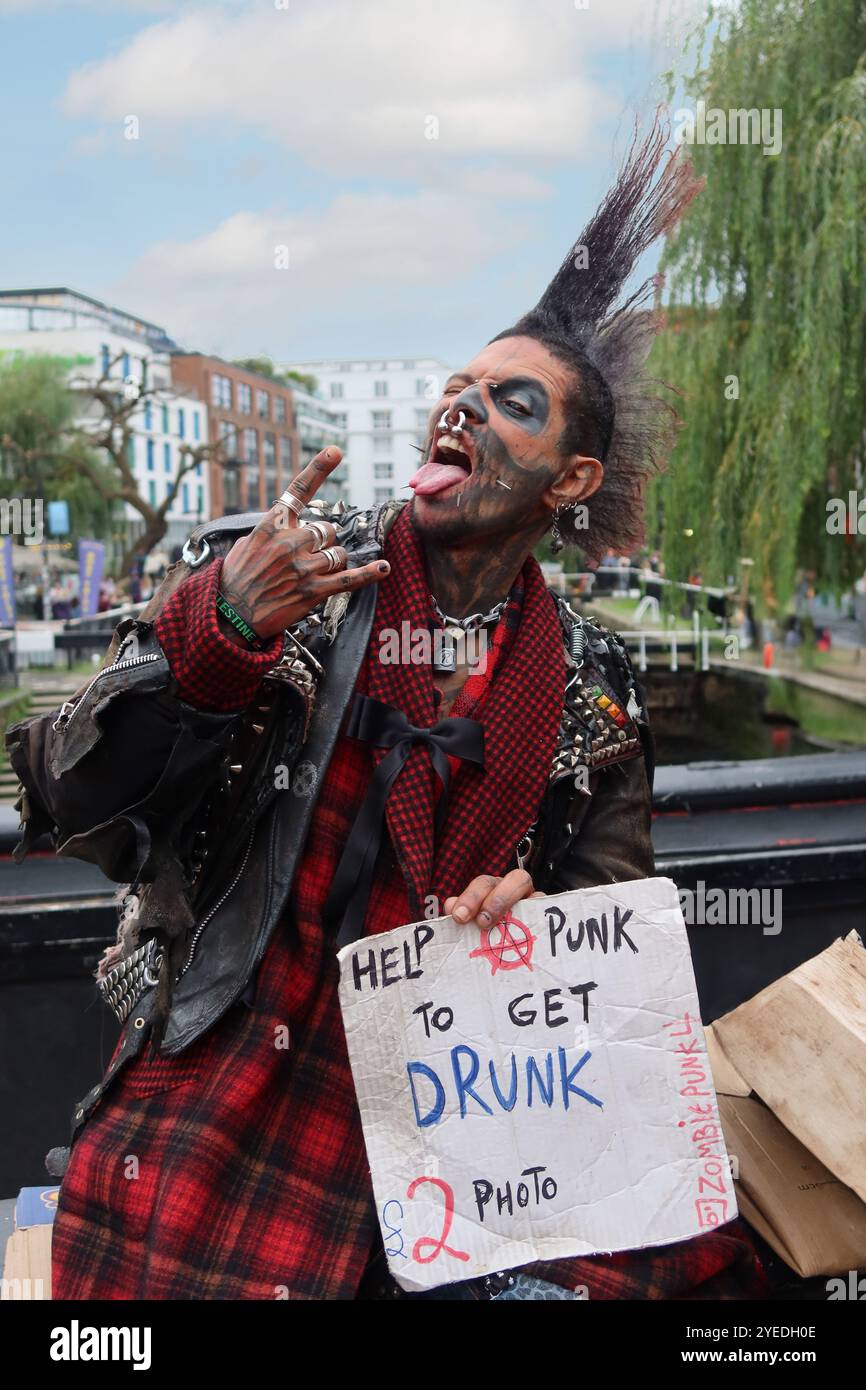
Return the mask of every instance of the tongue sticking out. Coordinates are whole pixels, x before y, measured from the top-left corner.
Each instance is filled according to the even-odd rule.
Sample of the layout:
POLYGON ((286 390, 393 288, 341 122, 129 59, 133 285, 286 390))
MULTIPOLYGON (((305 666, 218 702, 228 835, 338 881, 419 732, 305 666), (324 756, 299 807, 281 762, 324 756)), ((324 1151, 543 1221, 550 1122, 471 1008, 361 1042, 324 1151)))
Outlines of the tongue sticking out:
POLYGON ((412 487, 417 495, 431 495, 439 492, 458 482, 463 481, 468 475, 466 470, 456 465, 428 461, 417 471, 409 481, 408 486, 412 487))

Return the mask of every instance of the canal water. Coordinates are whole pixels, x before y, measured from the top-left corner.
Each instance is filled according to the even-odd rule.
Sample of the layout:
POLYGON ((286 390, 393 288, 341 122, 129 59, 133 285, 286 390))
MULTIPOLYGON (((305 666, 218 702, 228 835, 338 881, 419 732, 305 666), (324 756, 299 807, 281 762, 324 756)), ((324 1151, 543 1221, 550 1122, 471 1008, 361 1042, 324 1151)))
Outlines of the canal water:
POLYGON ((643 676, 656 743, 658 764, 724 759, 731 760, 796 756, 821 751, 866 747, 866 708, 780 678, 762 676, 749 672, 675 672, 653 667, 643 676))

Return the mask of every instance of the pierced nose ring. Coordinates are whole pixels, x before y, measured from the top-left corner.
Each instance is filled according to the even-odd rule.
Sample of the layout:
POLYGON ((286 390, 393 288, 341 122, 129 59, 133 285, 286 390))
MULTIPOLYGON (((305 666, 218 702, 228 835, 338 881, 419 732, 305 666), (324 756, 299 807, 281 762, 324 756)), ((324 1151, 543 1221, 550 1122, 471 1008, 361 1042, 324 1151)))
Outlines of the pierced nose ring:
POLYGON ((455 435, 461 433, 464 427, 466 418, 465 413, 461 410, 458 411, 458 424, 449 426, 447 422, 449 411, 447 408, 443 413, 438 423, 438 429, 443 432, 449 432, 455 435))

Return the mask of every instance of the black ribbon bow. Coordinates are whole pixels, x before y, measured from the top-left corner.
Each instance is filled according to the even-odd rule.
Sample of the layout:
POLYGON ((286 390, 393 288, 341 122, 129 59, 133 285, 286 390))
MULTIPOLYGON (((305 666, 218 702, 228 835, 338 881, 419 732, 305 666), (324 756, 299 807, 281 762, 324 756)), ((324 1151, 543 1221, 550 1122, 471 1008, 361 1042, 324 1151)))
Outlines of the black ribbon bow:
POLYGON ((336 930, 338 950, 362 936, 375 865, 381 842, 388 796, 415 744, 426 744, 430 749, 433 766, 442 784, 435 811, 435 833, 440 834, 445 817, 450 776, 449 755, 484 766, 483 729, 475 720, 450 716, 429 728, 413 727, 401 710, 356 692, 345 734, 376 746, 391 749, 375 770, 340 860, 324 908, 323 918, 326 929, 336 930))

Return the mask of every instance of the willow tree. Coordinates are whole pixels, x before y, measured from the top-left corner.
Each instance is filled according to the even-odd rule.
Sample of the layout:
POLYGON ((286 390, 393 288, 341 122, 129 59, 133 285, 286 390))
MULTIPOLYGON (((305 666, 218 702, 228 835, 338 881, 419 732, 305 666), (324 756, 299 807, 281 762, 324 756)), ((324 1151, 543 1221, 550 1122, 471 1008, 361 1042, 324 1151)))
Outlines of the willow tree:
POLYGON ((693 39, 688 73, 675 78, 687 95, 673 115, 685 127, 683 112, 704 103, 706 141, 711 113, 729 114, 754 109, 781 124, 781 150, 773 155, 759 143, 692 143, 690 153, 707 183, 663 256, 670 331, 659 338, 653 361, 657 373, 681 389, 680 411, 685 423, 668 475, 654 486, 650 520, 661 537, 669 574, 679 577, 696 568, 715 582, 735 573, 741 555, 754 560, 755 589, 771 613, 790 597, 799 568, 815 571, 821 585, 838 592, 866 569, 866 536, 829 533, 828 499, 866 494, 863 441, 866 436, 866 0, 741 0, 737 8, 711 13, 693 39))

